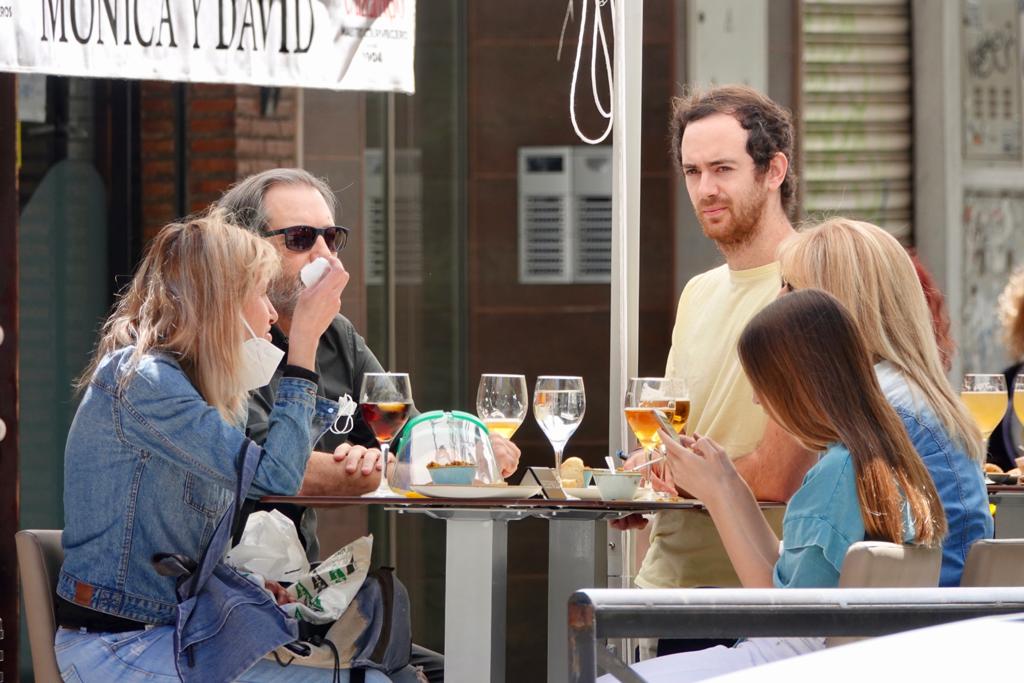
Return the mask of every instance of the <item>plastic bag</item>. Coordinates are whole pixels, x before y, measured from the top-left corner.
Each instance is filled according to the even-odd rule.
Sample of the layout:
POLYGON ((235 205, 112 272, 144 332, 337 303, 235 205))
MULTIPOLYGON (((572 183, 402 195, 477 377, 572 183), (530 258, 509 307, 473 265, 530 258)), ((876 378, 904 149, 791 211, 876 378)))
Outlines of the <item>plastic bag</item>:
POLYGON ((306 575, 297 579, 291 579, 296 582, 287 588, 288 593, 297 601, 280 606, 290 617, 315 624, 329 623, 339 618, 355 597, 368 573, 372 548, 372 536, 365 536, 350 543, 333 554, 306 575))
POLYGON ((293 522, 277 510, 255 512, 250 515, 238 544, 229 551, 225 559, 228 564, 242 571, 258 574, 268 581, 291 582, 309 574, 310 566, 293 522))

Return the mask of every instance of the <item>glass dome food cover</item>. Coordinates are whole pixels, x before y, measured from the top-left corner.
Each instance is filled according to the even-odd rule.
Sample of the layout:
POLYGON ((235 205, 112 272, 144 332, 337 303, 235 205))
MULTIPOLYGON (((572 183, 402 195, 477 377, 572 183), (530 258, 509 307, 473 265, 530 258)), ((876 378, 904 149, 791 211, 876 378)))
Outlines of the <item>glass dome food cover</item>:
POLYGON ((487 429, 476 416, 460 411, 438 411, 424 413, 409 421, 401 436, 395 471, 390 483, 395 492, 408 493, 413 491, 413 487, 438 485, 485 486, 502 484, 503 480, 496 464, 487 429))

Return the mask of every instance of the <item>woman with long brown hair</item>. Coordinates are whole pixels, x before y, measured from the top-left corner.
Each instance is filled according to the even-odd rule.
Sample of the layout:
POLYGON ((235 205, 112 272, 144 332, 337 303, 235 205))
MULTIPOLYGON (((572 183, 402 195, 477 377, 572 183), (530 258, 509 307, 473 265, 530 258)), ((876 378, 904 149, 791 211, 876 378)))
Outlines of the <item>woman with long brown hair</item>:
POLYGON ((780 272, 787 289, 815 288, 828 292, 847 308, 861 333, 885 397, 900 417, 918 455, 930 473, 946 514, 948 533, 944 540, 940 586, 958 586, 969 547, 979 539, 992 537, 993 523, 980 465, 984 458, 981 434, 947 379, 925 290, 908 254, 895 238, 877 225, 835 216, 786 240, 779 249, 780 272))
MULTIPOLYGON (((854 320, 835 298, 819 290, 803 290, 780 298, 754 317, 739 338, 738 353, 756 398, 770 417, 808 449, 822 454, 790 501, 784 517, 782 547, 751 492, 724 450, 712 440, 696 436, 678 443, 662 432, 674 481, 705 503, 743 587, 835 587, 848 546, 869 539, 938 547, 946 533, 945 517, 936 489, 899 418, 881 390, 867 348, 854 320)), ((823 648, 822 638, 755 639, 746 640, 732 648, 718 647, 641 662, 635 669, 649 681, 693 681, 823 648)))

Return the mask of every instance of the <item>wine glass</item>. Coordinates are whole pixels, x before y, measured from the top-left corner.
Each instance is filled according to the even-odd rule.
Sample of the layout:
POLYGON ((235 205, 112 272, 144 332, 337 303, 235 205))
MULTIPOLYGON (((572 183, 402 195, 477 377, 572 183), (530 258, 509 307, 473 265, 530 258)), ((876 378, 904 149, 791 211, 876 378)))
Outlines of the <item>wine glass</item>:
MULTIPOLYGON (((646 461, 650 462, 653 451, 661 444, 658 435, 659 426, 655 415, 655 411, 660 411, 678 432, 684 428, 689 411, 688 394, 686 399, 681 398, 680 402, 685 401, 685 406, 681 406, 687 416, 676 419, 676 402, 674 394, 684 392, 674 385, 674 381, 663 378, 631 378, 628 383, 624 401, 624 417, 643 449, 646 461)), ((650 486, 650 467, 645 467, 643 471, 642 484, 645 488, 650 486)))
POLYGON ((387 468, 389 447, 393 439, 402 429, 408 419, 412 403, 411 388, 408 373, 366 373, 363 378, 360 402, 360 408, 364 419, 372 430, 381 448, 383 463, 379 485, 375 491, 366 494, 362 497, 392 497, 396 495, 389 486, 387 480, 387 468))
POLYGON ((565 446, 581 422, 585 412, 585 396, 582 376, 539 376, 535 388, 533 406, 535 418, 554 449, 555 471, 560 474, 560 467, 565 446))
POLYGON ((987 442, 992 433, 1007 411, 1008 398, 1005 377, 1001 374, 968 374, 964 376, 961 398, 982 432, 984 442, 987 442))
POLYGON ((523 421, 527 412, 528 396, 525 376, 516 374, 482 374, 479 384, 476 403, 477 414, 491 432, 498 434, 510 440, 523 421))

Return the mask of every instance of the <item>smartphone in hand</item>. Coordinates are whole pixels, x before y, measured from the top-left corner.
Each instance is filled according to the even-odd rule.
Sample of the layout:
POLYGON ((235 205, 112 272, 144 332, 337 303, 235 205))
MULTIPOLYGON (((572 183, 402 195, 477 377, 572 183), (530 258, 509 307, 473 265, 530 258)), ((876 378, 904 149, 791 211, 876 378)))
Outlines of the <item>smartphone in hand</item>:
POLYGON ((670 421, 661 410, 654 410, 653 413, 660 428, 674 437, 677 442, 681 442, 670 421))

